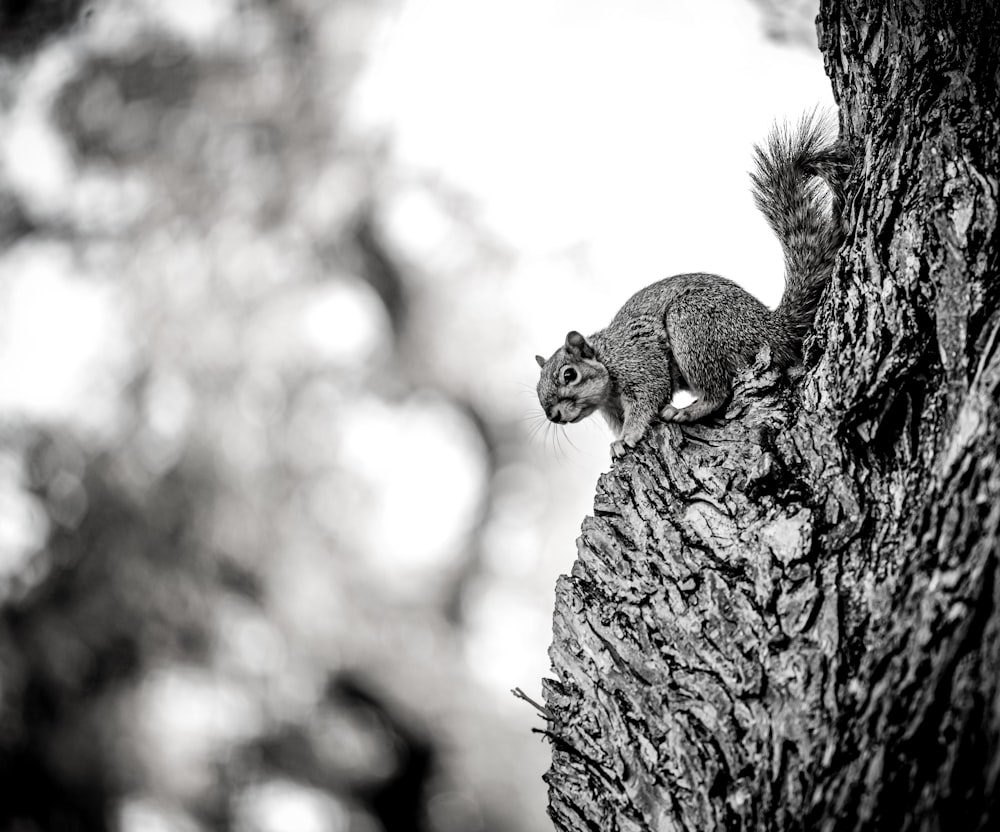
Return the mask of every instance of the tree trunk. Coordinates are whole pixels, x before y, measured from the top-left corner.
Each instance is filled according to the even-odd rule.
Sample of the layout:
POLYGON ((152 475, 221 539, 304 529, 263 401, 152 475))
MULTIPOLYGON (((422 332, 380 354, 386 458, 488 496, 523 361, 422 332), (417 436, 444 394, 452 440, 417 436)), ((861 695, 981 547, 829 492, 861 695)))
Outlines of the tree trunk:
POLYGON ((548 775, 551 815, 560 830, 831 830, 1000 829, 1000 294, 997 224, 1000 144, 1000 17, 992 1, 823 0, 819 21, 821 46, 840 108, 842 134, 858 154, 845 209, 848 237, 808 344, 806 374, 790 386, 762 365, 745 374, 722 425, 659 426, 646 442, 599 481, 593 517, 585 519, 572 574, 558 582, 551 657, 556 678, 544 684, 554 761, 548 775))

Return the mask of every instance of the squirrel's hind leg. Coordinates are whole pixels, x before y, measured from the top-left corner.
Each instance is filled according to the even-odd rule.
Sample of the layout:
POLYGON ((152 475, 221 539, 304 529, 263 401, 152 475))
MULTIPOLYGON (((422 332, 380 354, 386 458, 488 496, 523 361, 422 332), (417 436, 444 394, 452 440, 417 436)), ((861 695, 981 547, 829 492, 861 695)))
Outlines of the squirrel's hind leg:
MULTIPOLYGON (((659 411, 663 421, 690 422, 702 419, 719 410, 732 393, 734 353, 742 347, 741 340, 746 339, 745 312, 740 307, 749 301, 723 282, 718 286, 709 286, 699 293, 690 292, 665 310, 665 323, 670 347, 680 375, 697 400, 681 409, 668 404, 659 411)), ((749 304, 757 303, 750 297, 749 304)))

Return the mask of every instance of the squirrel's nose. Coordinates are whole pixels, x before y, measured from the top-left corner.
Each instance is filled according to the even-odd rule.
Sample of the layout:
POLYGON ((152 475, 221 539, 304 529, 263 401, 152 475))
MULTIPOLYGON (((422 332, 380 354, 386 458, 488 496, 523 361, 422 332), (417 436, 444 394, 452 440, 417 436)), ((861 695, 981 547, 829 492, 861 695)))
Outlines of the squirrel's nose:
POLYGON ((546 409, 547 418, 554 423, 564 423, 565 421, 557 404, 555 404, 546 409))

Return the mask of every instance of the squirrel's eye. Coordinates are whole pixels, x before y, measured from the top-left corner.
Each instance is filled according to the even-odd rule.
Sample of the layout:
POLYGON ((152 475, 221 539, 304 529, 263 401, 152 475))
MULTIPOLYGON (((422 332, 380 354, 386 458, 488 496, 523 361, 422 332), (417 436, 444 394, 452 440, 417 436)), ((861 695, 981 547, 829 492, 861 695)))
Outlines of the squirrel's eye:
POLYGON ((570 366, 566 366, 561 371, 562 384, 570 384, 577 380, 578 376, 578 373, 576 369, 570 366))

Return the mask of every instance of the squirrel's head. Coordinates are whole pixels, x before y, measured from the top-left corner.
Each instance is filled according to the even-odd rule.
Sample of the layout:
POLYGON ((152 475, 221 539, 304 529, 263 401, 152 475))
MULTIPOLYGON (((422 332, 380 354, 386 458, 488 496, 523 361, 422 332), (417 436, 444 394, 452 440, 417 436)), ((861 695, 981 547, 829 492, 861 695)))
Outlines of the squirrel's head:
POLYGON ((609 372, 597 358, 593 346, 578 332, 572 331, 567 334, 565 343, 547 360, 540 355, 535 358, 542 371, 537 387, 538 398, 547 418, 552 422, 560 424, 575 423, 592 413, 609 399, 611 385, 609 372))

